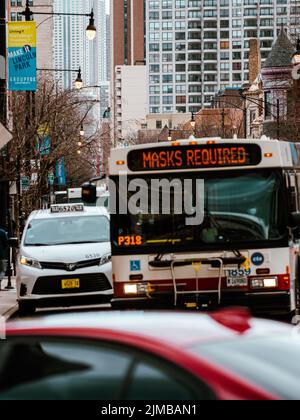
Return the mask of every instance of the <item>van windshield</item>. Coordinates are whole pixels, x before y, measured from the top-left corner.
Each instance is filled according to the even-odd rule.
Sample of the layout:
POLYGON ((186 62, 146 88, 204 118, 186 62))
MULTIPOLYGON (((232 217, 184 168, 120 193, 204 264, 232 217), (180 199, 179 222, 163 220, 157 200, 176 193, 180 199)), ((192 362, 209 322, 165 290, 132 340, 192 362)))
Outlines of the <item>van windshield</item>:
POLYGON ((77 216, 71 217, 61 217, 45 219, 36 219, 31 221, 25 233, 24 246, 41 246, 64 245, 73 244, 96 243, 109 242, 110 238, 109 230, 109 221, 107 217, 103 216, 91 216, 87 217, 77 216))

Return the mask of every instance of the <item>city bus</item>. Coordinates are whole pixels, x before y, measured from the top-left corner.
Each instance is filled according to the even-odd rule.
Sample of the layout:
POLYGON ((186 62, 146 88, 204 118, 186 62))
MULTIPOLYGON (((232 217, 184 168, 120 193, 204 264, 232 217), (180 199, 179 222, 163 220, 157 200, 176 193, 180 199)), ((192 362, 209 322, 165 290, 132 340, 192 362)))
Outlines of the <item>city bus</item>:
MULTIPOLYGON (((153 306, 207 309, 230 305, 246 305, 255 313, 286 314, 293 313, 298 307, 299 248, 300 202, 300 144, 285 142, 264 138, 256 140, 214 139, 193 139, 112 149, 110 163, 112 273, 114 288, 113 307, 118 308, 132 308, 153 306), (202 194, 202 219, 197 224, 189 225, 186 212, 175 212, 175 192, 177 184, 183 185, 186 180, 193 180, 193 187, 189 195, 194 204, 202 194), (170 183, 170 214, 153 211, 152 202, 153 186, 159 182, 170 183), (144 187, 144 197, 151 196, 147 203, 133 211, 129 211, 130 203, 144 187), (197 180, 203 182, 203 189, 194 186, 197 180), (135 191, 134 185, 140 186, 135 191)), ((160 195, 160 211, 165 192, 160 195)))

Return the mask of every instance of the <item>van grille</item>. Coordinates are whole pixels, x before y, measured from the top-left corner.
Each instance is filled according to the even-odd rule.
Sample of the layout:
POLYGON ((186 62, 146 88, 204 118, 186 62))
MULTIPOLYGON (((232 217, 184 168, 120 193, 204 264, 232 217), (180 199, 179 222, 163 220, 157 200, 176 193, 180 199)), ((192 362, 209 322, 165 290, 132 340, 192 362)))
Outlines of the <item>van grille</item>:
POLYGON ((52 276, 42 277, 38 278, 34 286, 32 293, 36 295, 55 295, 88 293, 97 292, 101 292, 113 289, 107 277, 101 273, 97 274, 88 274, 84 275, 72 276, 52 276), (74 279, 75 278, 80 280, 80 288, 74 289, 62 289, 62 280, 74 279))

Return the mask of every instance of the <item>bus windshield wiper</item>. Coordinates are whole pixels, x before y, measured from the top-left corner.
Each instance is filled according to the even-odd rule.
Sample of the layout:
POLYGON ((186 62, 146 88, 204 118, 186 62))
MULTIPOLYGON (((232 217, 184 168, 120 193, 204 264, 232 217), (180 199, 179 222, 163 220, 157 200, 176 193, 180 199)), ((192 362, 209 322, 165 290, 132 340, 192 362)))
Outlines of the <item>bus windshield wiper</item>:
MULTIPOLYGON (((223 235, 228 243, 229 243, 233 240, 229 234, 224 230, 218 221, 212 213, 207 209, 206 208, 205 212, 208 217, 209 221, 211 221, 213 225, 217 228, 219 233, 223 235)), ((239 250, 233 249, 231 250, 237 258, 239 258, 243 256, 239 250)))
MULTIPOLYGON (((166 248, 165 247, 164 251, 158 253, 155 258, 155 261, 161 261, 162 257, 168 252, 168 249, 166 248)), ((165 246, 167 247, 168 243, 169 244, 173 242, 173 235, 172 233, 172 237, 166 240, 165 246)))
POLYGON ((101 241, 76 241, 72 242, 67 242, 54 244, 57 245, 73 245, 82 244, 86 244, 101 243, 101 241))

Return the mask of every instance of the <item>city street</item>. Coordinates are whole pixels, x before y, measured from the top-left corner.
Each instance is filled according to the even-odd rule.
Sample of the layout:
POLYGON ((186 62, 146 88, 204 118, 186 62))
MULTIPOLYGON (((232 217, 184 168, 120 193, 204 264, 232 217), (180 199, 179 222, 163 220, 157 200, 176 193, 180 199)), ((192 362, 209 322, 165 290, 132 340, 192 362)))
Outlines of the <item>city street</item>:
POLYGON ((176 415, 201 418, 201 401, 244 400, 300 400, 300 0, 0 0, 0 401, 77 401, 68 405, 68 417, 78 413, 79 402, 85 401, 83 416, 141 418, 176 415))

